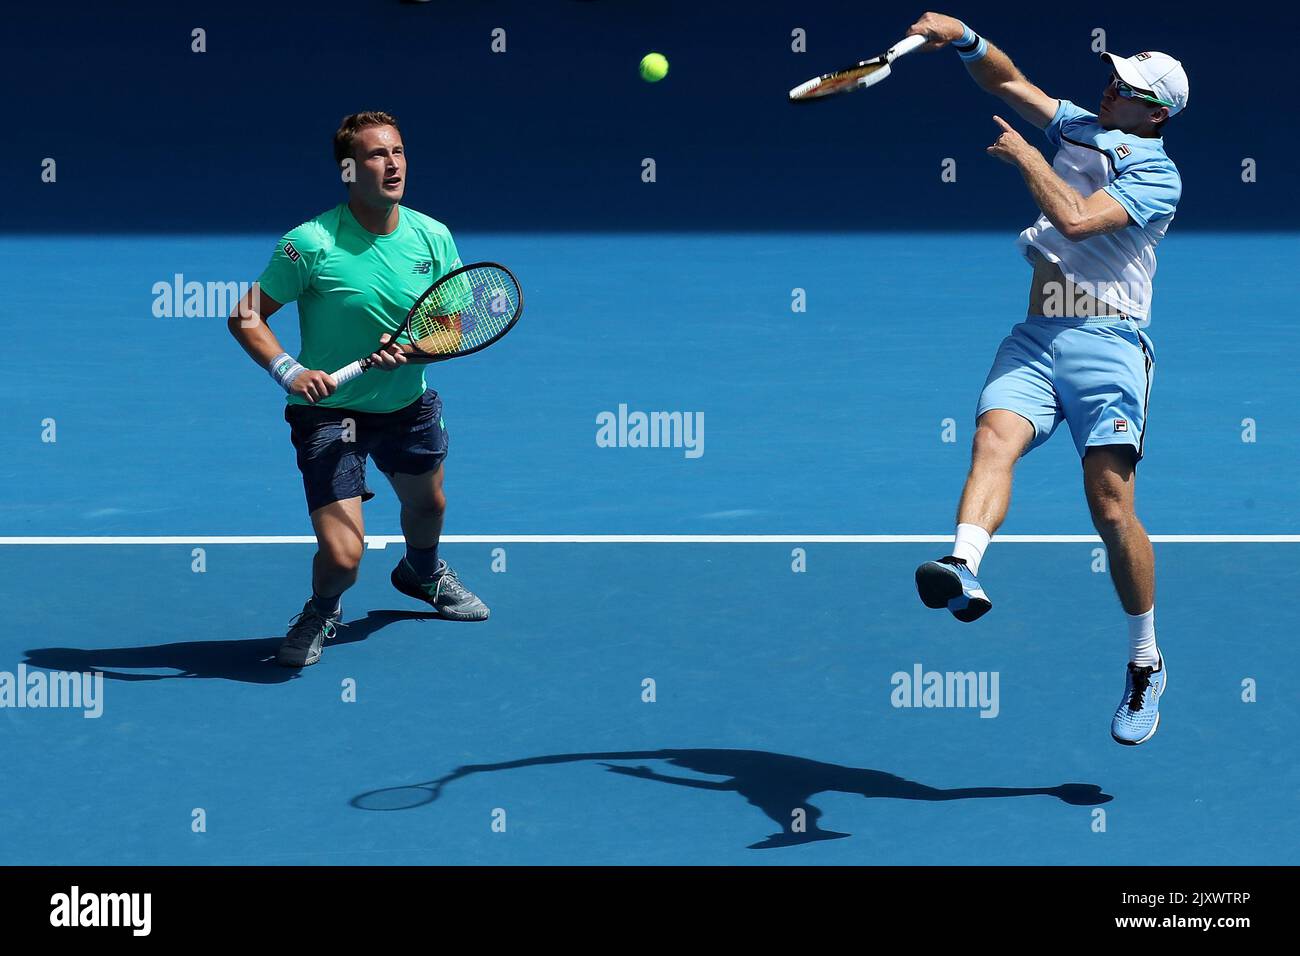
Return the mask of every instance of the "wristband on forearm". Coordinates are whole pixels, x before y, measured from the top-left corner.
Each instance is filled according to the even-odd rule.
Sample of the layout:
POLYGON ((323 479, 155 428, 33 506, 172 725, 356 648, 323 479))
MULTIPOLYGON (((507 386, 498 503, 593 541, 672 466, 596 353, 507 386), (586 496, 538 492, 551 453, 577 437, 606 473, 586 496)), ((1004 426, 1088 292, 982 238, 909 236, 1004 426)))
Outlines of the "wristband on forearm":
POLYGON ((267 369, 272 378, 287 392, 295 378, 307 369, 286 352, 282 352, 271 361, 267 369))
POLYGON ((981 59, 987 55, 988 45, 986 40, 977 34, 966 24, 962 23, 963 33, 961 37, 953 42, 954 47, 964 62, 971 62, 981 59))

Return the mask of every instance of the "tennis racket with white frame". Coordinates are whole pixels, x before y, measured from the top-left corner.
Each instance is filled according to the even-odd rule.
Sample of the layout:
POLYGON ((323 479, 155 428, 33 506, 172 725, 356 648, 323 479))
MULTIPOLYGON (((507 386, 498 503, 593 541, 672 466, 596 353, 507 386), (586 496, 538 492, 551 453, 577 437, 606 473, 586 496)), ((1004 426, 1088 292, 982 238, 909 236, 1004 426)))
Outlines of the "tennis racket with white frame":
POLYGON ((928 42, 928 38, 922 35, 913 35, 905 38, 877 57, 861 61, 853 66, 808 80, 790 90, 788 95, 790 102, 807 102, 837 94, 858 91, 877 84, 890 76, 892 62, 928 42))

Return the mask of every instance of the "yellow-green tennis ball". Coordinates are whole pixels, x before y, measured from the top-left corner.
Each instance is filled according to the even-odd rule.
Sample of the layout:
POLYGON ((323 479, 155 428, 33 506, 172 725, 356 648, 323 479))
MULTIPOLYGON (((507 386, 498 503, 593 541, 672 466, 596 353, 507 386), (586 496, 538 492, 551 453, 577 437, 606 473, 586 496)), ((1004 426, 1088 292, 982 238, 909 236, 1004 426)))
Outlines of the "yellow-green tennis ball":
POLYGON ((667 75, 669 67, 667 59, 660 53, 652 52, 643 57, 640 63, 640 77, 647 82, 656 82, 661 80, 667 75))

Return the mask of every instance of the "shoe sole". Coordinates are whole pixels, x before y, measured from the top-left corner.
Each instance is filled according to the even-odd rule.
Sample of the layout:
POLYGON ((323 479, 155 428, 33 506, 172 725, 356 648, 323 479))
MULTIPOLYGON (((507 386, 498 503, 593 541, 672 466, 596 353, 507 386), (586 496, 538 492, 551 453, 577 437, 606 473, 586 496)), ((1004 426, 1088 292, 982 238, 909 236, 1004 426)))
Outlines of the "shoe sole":
POLYGON ((396 569, 390 575, 390 580, 395 589, 407 596, 420 601, 428 605, 441 617, 447 620, 459 622, 470 622, 487 621, 491 612, 487 610, 480 616, 460 616, 447 612, 428 599, 427 595, 418 590, 408 589, 399 578, 396 569))
POLYGON ((321 658, 321 653, 305 660, 301 663, 286 661, 277 655, 277 664, 284 667, 299 669, 303 667, 310 666, 318 662, 321 658))
MULTIPOLYGON (((1159 727, 1161 716, 1157 711, 1156 719, 1150 731, 1141 739, 1134 741, 1121 739, 1112 732, 1112 739, 1121 745, 1130 746, 1137 746, 1150 740, 1155 734, 1159 727)), ((1161 668, 1165 673, 1164 685, 1161 691, 1160 697, 1162 697, 1168 686, 1167 667, 1161 668)))
POLYGON ((929 562, 918 567, 915 575, 918 593, 925 606, 934 609, 947 609, 960 621, 968 623, 976 620, 991 609, 991 602, 984 598, 965 599, 961 582, 956 573, 934 566, 936 562, 929 562))

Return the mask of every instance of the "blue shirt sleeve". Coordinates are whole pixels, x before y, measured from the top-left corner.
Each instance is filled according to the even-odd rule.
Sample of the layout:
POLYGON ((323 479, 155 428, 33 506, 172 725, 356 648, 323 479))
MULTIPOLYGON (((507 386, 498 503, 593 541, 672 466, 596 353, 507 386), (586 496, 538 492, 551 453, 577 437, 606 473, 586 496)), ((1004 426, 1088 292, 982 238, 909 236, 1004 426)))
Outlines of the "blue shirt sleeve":
POLYGON ((1095 115, 1079 107, 1067 99, 1059 99, 1057 110, 1049 124, 1043 129, 1048 141, 1059 148, 1062 144, 1062 133, 1071 126, 1081 121, 1085 122, 1097 119, 1095 115))
POLYGON ((1173 215, 1181 193, 1181 182, 1173 163, 1155 160, 1136 164, 1123 170, 1104 190, 1123 206, 1135 223, 1144 227, 1153 219, 1173 215))

